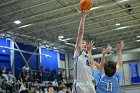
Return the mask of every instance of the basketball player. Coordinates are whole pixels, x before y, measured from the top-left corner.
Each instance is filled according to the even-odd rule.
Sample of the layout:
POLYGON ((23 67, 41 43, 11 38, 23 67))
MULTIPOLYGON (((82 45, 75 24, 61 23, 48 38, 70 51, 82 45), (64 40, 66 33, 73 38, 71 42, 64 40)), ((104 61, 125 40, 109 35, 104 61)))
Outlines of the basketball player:
POLYGON ((92 84, 93 79, 92 75, 92 71, 89 65, 88 60, 88 54, 85 53, 87 52, 86 45, 86 41, 83 40, 84 30, 84 26, 85 22, 86 14, 84 10, 82 10, 81 13, 81 20, 80 22, 78 34, 75 47, 74 58, 75 63, 74 66, 75 66, 74 71, 75 69, 74 83, 72 93, 95 93, 95 87, 93 83, 92 84))
MULTIPOLYGON (((103 73, 97 69, 96 70, 94 63, 92 67, 92 63, 91 66, 93 70, 93 77, 95 78, 96 84, 96 89, 97 87, 96 92, 99 93, 120 93, 120 81, 122 77, 122 50, 124 46, 124 42, 122 41, 118 44, 117 49, 118 47, 118 62, 116 67, 116 63, 112 61, 108 61, 104 63, 104 73, 103 73)), ((92 59, 89 61, 93 62, 94 60, 92 59)))

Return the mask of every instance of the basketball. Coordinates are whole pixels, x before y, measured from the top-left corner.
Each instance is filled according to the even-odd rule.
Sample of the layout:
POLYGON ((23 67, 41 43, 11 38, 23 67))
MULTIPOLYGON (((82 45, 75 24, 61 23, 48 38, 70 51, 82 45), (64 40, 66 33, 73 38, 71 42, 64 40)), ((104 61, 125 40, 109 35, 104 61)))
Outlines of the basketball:
POLYGON ((93 4, 93 0, 81 0, 80 3, 80 8, 83 10, 90 10, 92 8, 93 4))

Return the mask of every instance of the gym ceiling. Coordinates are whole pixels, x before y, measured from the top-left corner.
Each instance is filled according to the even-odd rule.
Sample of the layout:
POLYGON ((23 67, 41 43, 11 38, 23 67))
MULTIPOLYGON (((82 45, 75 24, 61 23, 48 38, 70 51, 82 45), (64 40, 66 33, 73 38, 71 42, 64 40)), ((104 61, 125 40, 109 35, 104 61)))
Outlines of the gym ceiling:
MULTIPOLYGON (((56 49, 67 50, 71 50, 74 48, 74 44, 76 39, 80 19, 79 8, 79 4, 80 0, 0 0, 0 33, 1 37, 13 39, 15 41, 22 42, 27 44, 31 44, 36 46, 41 45, 41 46, 56 49)), ((129 49, 136 48, 140 46, 140 42, 138 42, 140 38, 140 0, 94 0, 94 4, 93 8, 89 11, 87 12, 88 14, 85 25, 85 32, 84 36, 86 40, 94 40, 97 48, 101 48, 106 46, 107 44, 111 44, 111 46, 115 47, 117 43, 121 40, 124 40, 126 45, 125 49, 129 49)))

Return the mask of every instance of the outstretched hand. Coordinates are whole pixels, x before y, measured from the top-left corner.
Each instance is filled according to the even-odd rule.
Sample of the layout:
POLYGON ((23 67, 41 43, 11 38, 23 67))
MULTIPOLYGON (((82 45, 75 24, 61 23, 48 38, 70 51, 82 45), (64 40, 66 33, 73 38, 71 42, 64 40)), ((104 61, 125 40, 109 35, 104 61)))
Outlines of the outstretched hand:
POLYGON ((80 16, 85 18, 87 15, 85 10, 81 10, 80 14, 82 15, 80 16))
POLYGON ((92 51, 95 46, 94 47, 94 42, 93 41, 89 41, 86 46, 87 46, 87 51, 90 52, 92 51))
POLYGON ((124 49, 124 45, 125 45, 123 40, 119 43, 118 43, 117 47, 118 51, 122 51, 123 47, 124 49))
POLYGON ((103 48, 103 49, 102 53, 105 54, 113 48, 110 46, 110 44, 106 47, 108 48, 103 48))

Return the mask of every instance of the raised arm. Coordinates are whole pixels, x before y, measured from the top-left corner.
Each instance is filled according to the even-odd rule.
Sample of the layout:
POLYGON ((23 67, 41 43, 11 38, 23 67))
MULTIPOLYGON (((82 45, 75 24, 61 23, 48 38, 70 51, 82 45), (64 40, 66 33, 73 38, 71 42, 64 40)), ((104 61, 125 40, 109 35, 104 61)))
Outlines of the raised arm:
POLYGON ((111 50, 112 47, 109 45, 108 44, 107 48, 103 48, 101 61, 99 65, 95 67, 97 67, 97 69, 98 69, 102 72, 104 72, 104 64, 106 59, 105 58, 106 55, 109 50, 111 50))
POLYGON ((92 50, 94 46, 92 45, 95 44, 91 41, 87 43, 87 47, 88 57, 88 61, 89 59, 91 69, 94 70, 96 69, 95 63, 92 55, 92 50))
POLYGON ((124 47, 124 41, 122 41, 117 45, 118 51, 118 60, 117 67, 117 71, 122 71, 122 50, 124 47))
POLYGON ((79 26, 78 34, 76 42, 75 50, 79 50, 78 51, 82 49, 82 44, 84 32, 84 27, 86 14, 84 10, 82 10, 81 13, 81 20, 79 26))
POLYGON ((105 57, 105 53, 102 53, 102 56, 100 64, 98 64, 96 65, 97 69, 101 71, 102 73, 104 69, 105 57))

